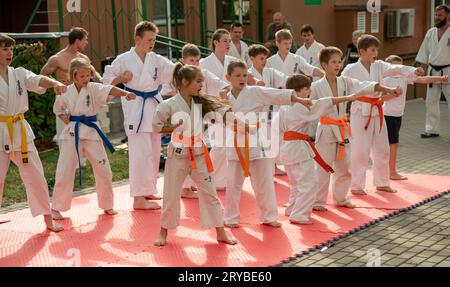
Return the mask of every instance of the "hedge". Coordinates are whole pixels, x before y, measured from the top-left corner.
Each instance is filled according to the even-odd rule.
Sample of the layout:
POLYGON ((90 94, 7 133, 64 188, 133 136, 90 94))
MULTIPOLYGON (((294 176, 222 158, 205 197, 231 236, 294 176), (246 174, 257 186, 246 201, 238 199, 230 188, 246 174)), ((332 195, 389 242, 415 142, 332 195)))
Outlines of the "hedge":
MULTIPOLYGON (((54 91, 49 89, 45 94, 41 95, 30 92, 29 95, 29 111, 25 113, 25 117, 31 126, 36 136, 36 145, 39 149, 43 149, 52 145, 52 139, 56 132, 55 116, 53 113, 53 105, 55 98, 54 91)), ((56 53, 59 49, 57 41, 52 39, 44 42, 29 40, 19 40, 14 48, 14 57, 11 65, 14 67, 23 67, 37 74, 38 75, 50 56, 56 53)))

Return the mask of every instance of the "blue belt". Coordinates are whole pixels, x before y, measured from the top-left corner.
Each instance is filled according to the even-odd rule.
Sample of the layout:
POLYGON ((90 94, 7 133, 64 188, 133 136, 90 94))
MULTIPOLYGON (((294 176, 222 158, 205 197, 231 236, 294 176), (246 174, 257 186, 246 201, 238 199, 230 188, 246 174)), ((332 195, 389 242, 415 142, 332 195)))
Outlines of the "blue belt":
POLYGON ((144 92, 136 90, 130 88, 125 86, 125 90, 133 93, 140 97, 142 97, 144 101, 143 101, 140 119, 139 122, 136 132, 138 132, 140 128, 143 118, 145 103, 146 100, 150 98, 154 99, 158 105, 160 102, 156 97, 158 93, 158 90, 156 90, 149 92, 144 92))
POLYGON ((70 116, 69 118, 71 122, 75 122, 75 145, 78 159, 79 167, 79 183, 81 188, 82 182, 82 173, 81 162, 79 152, 79 124, 81 123, 96 130, 103 142, 107 147, 112 154, 116 151, 112 145, 100 129, 95 123, 97 120, 97 116, 89 116, 81 115, 79 116, 70 116))

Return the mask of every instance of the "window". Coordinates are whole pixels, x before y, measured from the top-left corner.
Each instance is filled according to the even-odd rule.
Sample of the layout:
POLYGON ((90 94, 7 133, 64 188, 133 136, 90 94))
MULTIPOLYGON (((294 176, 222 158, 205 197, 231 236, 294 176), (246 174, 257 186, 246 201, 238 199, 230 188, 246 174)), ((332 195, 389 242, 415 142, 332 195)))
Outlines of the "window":
MULTIPOLYGON (((167 1, 165 0, 156 0, 152 1, 153 4, 151 8, 152 10, 152 19, 158 24, 163 24, 159 22, 165 21, 163 22, 165 25, 166 17, 166 5, 167 1)), ((171 5, 171 18, 177 17, 179 20, 184 19, 184 0, 172 0, 170 1, 171 5)))
POLYGON ((226 23, 238 22, 239 20, 239 10, 243 11, 242 12, 242 18, 244 23, 250 23, 250 17, 251 13, 250 2, 249 0, 245 0, 241 1, 237 0, 229 1, 231 0, 223 0, 222 3, 223 18, 223 22, 226 23), (239 6, 240 2, 243 4, 240 8, 239 6))
POLYGON ((386 37, 389 38, 406 37, 410 37, 414 35, 414 29, 415 9, 396 9, 392 10, 385 10, 386 16, 386 37))
POLYGON ((379 13, 371 13, 371 33, 379 33, 379 13))
POLYGON ((357 30, 361 31, 362 33, 366 33, 366 12, 364 11, 359 11, 361 12, 357 12, 357 30))

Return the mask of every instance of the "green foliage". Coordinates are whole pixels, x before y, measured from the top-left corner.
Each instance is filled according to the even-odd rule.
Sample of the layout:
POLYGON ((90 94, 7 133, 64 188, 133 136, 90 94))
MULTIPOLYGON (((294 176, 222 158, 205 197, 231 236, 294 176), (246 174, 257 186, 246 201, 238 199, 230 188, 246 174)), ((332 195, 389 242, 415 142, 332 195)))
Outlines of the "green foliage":
MULTIPOLYGON (((56 131, 55 116, 53 113, 53 104, 56 96, 52 90, 47 90, 46 94, 40 95, 29 92, 29 111, 24 115, 30 124, 36 136, 36 146, 41 147, 49 144, 50 143, 56 131)), ((50 56, 56 53, 58 49, 58 43, 54 40, 49 40, 45 42, 36 42, 32 40, 25 40, 17 43, 14 49, 14 58, 12 64, 13 67, 22 67, 35 73, 38 74, 50 56)))
MULTIPOLYGON (((26 193, 24 185, 17 168, 14 164, 11 164, 7 174, 4 188, 3 203, 3 207, 26 201, 26 193)), ((107 154, 109 159, 113 176, 113 182, 125 180, 129 178, 128 159, 126 151, 122 149, 118 149, 113 155, 107 149, 107 154)), ((49 149, 39 154, 42 163, 45 168, 44 173, 49 187, 50 197, 53 193, 53 189, 55 184, 55 177, 59 153, 57 149, 49 149)), ((95 180, 91 166, 88 161, 85 168, 83 166, 83 189, 95 186, 95 180)), ((77 170, 74 180, 74 190, 79 190, 78 172, 77 170)))

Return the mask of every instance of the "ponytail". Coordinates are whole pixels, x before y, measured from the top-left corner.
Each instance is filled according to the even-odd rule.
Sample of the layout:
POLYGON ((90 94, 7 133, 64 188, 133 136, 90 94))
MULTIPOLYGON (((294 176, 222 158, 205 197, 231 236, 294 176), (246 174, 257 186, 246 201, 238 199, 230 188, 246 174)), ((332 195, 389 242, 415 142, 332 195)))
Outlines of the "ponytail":
MULTIPOLYGON (((185 65, 179 61, 175 66, 173 74, 173 84, 178 91, 181 89, 183 80, 189 81, 189 83, 193 81, 199 73, 202 73, 201 69, 197 66, 191 65, 185 65)), ((192 97, 194 103, 202 105, 202 116, 205 116, 207 113, 216 111, 224 108, 228 110, 230 106, 226 100, 223 100, 217 97, 204 94, 200 93, 199 95, 192 97)))

